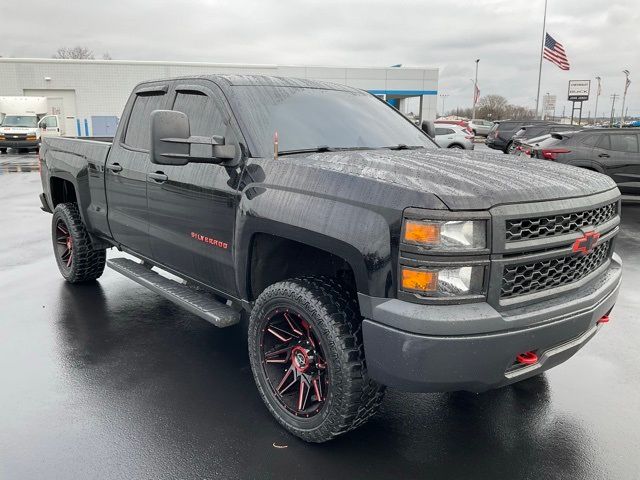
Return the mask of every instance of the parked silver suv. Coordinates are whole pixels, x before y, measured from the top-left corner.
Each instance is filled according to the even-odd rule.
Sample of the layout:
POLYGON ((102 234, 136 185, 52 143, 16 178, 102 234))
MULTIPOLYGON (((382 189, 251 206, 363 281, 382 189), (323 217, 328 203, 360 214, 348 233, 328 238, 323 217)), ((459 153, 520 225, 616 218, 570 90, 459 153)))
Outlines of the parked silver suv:
POLYGON ((469 127, 476 136, 484 136, 486 137, 493 126, 493 122, 485 120, 475 119, 470 121, 469 122, 469 127))
POLYGON ((435 126, 435 142, 442 148, 453 148, 474 150, 474 145, 473 141, 474 136, 469 134, 469 132, 463 127, 457 125, 435 126))

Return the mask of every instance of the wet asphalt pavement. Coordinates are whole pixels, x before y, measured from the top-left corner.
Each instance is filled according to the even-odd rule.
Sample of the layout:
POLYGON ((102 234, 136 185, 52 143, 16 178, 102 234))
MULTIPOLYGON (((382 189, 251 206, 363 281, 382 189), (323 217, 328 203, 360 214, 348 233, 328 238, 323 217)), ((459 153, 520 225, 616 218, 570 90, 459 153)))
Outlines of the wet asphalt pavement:
POLYGON ((494 478, 547 479, 553 478, 640 479, 640 206, 625 206, 618 250, 626 263, 622 291, 609 323, 577 356, 539 378, 484 394, 410 394, 389 390, 380 412, 367 425, 328 444, 308 445, 283 431, 266 411, 254 387, 241 328, 218 329, 108 269, 96 284, 81 286, 66 285, 57 271, 50 241, 50 216, 39 210, 40 181, 33 155, 5 156, 0 156, 0 475, 0 479, 163 479, 167 478, 316 479, 494 478))

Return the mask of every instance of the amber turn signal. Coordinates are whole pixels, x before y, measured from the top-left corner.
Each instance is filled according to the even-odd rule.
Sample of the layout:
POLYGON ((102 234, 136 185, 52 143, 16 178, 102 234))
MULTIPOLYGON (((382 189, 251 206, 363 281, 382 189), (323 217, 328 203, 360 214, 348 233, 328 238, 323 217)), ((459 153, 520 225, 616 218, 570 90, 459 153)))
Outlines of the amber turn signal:
POLYGON ((404 241, 409 243, 424 244, 436 244, 440 243, 440 225, 435 223, 429 223, 410 221, 405 222, 404 241))
POLYGON ((402 287, 404 291, 427 292, 434 292, 437 290, 438 276, 437 272, 422 270, 412 269, 404 267, 402 270, 402 287))

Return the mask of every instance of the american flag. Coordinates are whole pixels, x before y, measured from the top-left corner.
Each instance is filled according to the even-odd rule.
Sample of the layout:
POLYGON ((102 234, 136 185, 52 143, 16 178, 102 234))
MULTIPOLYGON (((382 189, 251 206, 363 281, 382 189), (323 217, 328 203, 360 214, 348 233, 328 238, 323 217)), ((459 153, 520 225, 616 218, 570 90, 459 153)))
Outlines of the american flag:
POLYGON ((560 69, 565 70, 569 70, 570 66, 563 46, 547 33, 545 37, 545 42, 543 52, 543 57, 553 63, 557 65, 560 69))

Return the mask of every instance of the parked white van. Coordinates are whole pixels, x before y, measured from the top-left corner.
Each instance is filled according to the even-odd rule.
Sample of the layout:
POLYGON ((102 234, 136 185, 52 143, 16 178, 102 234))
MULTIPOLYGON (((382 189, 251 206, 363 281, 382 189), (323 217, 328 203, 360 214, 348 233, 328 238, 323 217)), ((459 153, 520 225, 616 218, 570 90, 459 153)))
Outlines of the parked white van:
POLYGON ((35 149, 39 148, 41 136, 60 136, 64 134, 63 127, 64 123, 60 121, 57 115, 48 115, 47 97, 36 97, 2 96, 0 100, 0 153, 6 153, 7 148, 22 149, 35 149))

